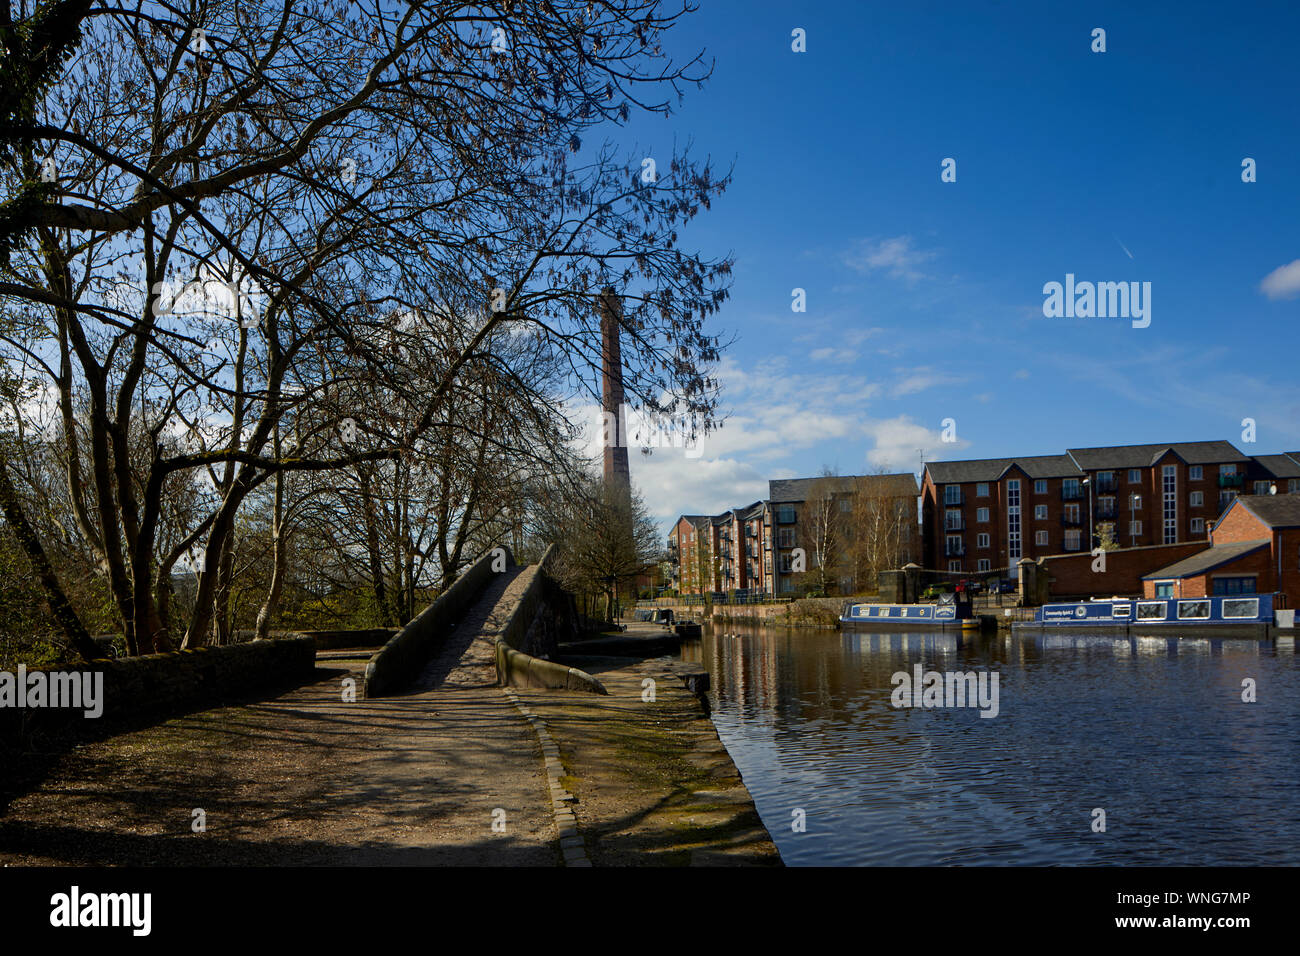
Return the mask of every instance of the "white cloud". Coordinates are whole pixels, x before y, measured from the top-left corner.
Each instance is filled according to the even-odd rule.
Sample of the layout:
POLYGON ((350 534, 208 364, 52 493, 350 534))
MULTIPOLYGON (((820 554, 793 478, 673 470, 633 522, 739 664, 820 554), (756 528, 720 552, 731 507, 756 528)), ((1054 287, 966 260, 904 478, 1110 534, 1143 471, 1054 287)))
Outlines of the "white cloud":
POLYGON ((845 256, 845 264, 861 273, 885 269, 891 277, 913 281, 927 277, 917 266, 934 257, 935 253, 913 248, 910 234, 879 240, 860 240, 852 251, 845 256))
POLYGON ((1267 297, 1273 300, 1294 298, 1300 294, 1300 258, 1271 271, 1261 282, 1259 288, 1267 297))
POLYGON ((891 396, 898 397, 916 393, 936 386, 945 385, 960 384, 964 379, 944 374, 929 367, 919 367, 909 371, 893 385, 890 391, 891 396))
POLYGON ((939 460, 969 445, 969 441, 943 442, 939 431, 927 428, 914 422, 906 414, 891 419, 871 421, 865 424, 865 429, 876 445, 867 452, 867 462, 874 467, 883 467, 896 472, 919 471, 923 454, 926 461, 939 460))
POLYGON ((856 350, 832 347, 826 347, 814 350, 810 354, 810 358, 814 361, 832 362, 840 364, 851 362, 857 359, 858 354, 856 350))

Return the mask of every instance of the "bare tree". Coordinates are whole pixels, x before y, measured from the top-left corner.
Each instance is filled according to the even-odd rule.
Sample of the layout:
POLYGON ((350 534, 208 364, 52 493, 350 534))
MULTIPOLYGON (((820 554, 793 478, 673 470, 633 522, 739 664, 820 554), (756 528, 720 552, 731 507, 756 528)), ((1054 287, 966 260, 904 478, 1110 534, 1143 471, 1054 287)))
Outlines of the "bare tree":
MULTIPOLYGON (((583 145, 583 136, 601 124, 626 122, 633 111, 667 113, 668 97, 709 74, 699 57, 677 66, 663 55, 659 40, 690 8, 662 15, 652 0, 482 5, 455 2, 264 4, 227 0, 170 4, 137 2, 57 5, 86 35, 65 72, 5 109, 6 132, 17 145, 1 154, 7 198, 0 212, 7 243, 0 290, 12 320, 0 329, 0 359, 21 381, 41 383, 56 395, 65 480, 62 502, 15 500, 9 522, 20 526, 25 509, 60 510, 106 581, 132 653, 173 647, 172 574, 177 562, 194 553, 197 585, 183 635, 188 646, 227 634, 240 565, 237 529, 245 502, 268 486, 279 500, 287 473, 350 473, 360 485, 441 430, 467 429, 454 406, 468 394, 467 377, 493 366, 502 382, 514 381, 497 335, 517 329, 536 334, 589 392, 600 344, 591 297, 611 285, 623 295, 628 390, 653 410, 709 421, 717 405, 709 369, 722 343, 703 326, 725 299, 731 264, 680 250, 677 230, 724 189, 728 180, 683 153, 664 152, 647 180, 643 152, 583 145), (430 330, 446 330, 440 351, 429 347, 430 330)), ((402 538, 408 516, 372 510, 366 545, 385 519, 402 538)), ((438 555, 446 576, 462 552, 455 542, 438 555)), ((32 27, 40 12, 4 25, 8 37, 32 27)), ((404 594, 414 589, 413 553, 402 568, 404 594)))

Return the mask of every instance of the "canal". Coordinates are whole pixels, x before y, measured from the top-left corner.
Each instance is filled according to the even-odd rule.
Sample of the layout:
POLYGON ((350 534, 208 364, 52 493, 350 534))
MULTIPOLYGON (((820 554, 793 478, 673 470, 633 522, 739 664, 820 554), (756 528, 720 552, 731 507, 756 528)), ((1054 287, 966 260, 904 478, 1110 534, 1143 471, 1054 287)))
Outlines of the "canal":
POLYGON ((681 648, 683 659, 701 663, 711 672, 713 719, 787 865, 1296 865, 1300 857, 1300 670, 1292 637, 1272 641, 992 635, 970 638, 916 634, 857 634, 819 629, 717 625, 681 648), (894 707, 892 675, 922 671, 998 673, 998 713, 988 718, 972 707, 894 707), (1253 681, 1255 702, 1243 702, 1243 681, 1253 681))

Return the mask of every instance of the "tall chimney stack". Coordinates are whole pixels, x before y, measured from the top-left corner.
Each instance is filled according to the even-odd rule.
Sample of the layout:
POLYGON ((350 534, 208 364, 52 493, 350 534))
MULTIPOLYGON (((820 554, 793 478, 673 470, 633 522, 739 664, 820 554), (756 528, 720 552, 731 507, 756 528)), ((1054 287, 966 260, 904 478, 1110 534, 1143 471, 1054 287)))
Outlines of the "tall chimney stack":
POLYGON ((627 424, 623 417, 624 391, 623 384, 620 340, 622 300, 608 286, 598 298, 597 309, 600 316, 602 341, 602 407, 606 415, 606 422, 612 421, 616 423, 614 434, 605 436, 603 455, 604 480, 607 487, 618 489, 626 501, 630 499, 630 476, 628 450, 625 443, 627 424))

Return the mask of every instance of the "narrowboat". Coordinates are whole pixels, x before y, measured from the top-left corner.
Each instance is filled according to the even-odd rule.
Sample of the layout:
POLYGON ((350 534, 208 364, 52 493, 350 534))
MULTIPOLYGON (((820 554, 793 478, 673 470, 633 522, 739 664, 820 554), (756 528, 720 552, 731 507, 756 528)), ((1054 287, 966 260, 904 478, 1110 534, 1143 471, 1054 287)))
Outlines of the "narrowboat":
POLYGON ((924 631, 931 630, 945 631, 979 627, 981 622, 973 616, 971 602, 954 600, 954 594, 941 595, 938 604, 845 604, 840 617, 841 626, 873 631, 890 630, 924 631))
POLYGON ((1013 623, 1013 631, 1043 631, 1063 629, 1104 629, 1131 634, 1163 634, 1174 636, 1186 633, 1237 631, 1265 638, 1274 626, 1275 594, 1244 594, 1240 595, 1180 598, 1129 599, 1117 598, 1045 605, 1037 609, 1033 620, 1013 623))

